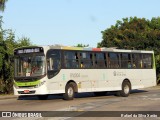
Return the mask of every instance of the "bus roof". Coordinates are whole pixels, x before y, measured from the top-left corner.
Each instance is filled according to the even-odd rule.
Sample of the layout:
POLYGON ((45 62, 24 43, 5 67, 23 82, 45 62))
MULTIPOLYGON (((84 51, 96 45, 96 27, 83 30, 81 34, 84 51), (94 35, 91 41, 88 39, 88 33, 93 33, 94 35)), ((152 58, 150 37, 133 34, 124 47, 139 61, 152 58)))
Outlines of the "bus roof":
MULTIPOLYGON (((75 50, 90 51, 102 51, 117 52, 126 52, 141 53, 153 53, 153 51, 141 50, 134 50, 120 49, 115 48, 117 47, 104 48, 106 47, 101 48, 97 48, 87 47, 78 47, 68 46, 64 46, 53 45, 49 46, 49 49, 55 49, 70 50, 75 50)), ((43 47, 45 47, 44 45, 43 47)))
MULTIPOLYGON (((155 53, 153 51, 141 50, 134 50, 120 49, 115 48, 117 47, 104 48, 106 47, 101 48, 97 48, 87 47, 77 47, 69 46, 55 45, 49 45, 47 46, 30 46, 26 47, 28 46, 24 47, 20 47, 23 48, 29 48, 38 47, 42 47, 47 50, 48 49, 56 49, 69 50, 73 50, 88 51, 101 51, 116 52, 126 52, 141 53, 155 53)), ((19 49, 18 47, 17 49, 19 49)))

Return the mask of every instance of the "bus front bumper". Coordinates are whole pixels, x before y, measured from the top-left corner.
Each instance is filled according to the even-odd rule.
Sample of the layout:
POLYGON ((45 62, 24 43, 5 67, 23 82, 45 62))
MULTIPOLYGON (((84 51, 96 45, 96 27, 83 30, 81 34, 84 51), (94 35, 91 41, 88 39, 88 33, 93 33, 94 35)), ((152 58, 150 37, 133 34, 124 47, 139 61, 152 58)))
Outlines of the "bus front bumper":
POLYGON ((43 85, 37 88, 26 87, 22 88, 16 88, 16 86, 13 86, 14 91, 14 95, 37 95, 48 94, 46 86, 43 85))

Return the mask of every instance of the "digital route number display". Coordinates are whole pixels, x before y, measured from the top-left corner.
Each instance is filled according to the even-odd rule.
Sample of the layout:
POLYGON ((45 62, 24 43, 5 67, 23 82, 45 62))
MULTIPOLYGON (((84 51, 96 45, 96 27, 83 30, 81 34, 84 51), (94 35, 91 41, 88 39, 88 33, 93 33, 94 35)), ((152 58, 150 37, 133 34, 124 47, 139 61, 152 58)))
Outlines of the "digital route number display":
POLYGON ((41 47, 36 47, 34 48, 24 48, 16 49, 14 52, 14 54, 21 54, 34 53, 38 53, 43 52, 43 48, 41 47))

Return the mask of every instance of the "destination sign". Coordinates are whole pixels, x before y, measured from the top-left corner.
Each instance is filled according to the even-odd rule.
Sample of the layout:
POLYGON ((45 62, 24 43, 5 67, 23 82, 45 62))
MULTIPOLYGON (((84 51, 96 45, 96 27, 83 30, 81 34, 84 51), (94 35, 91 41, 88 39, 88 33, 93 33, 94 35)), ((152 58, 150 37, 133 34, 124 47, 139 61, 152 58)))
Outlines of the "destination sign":
POLYGON ((24 48, 15 50, 15 54, 19 54, 32 53, 36 53, 43 52, 43 48, 39 47, 35 47, 37 48, 24 48))

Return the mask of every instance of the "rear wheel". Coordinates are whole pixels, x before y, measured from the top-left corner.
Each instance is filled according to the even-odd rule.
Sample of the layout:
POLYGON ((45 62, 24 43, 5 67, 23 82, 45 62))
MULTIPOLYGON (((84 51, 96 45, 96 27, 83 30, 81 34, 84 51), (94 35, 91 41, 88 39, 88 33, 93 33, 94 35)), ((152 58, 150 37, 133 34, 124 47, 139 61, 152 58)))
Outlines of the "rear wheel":
POLYGON ((66 100, 73 100, 74 98, 75 92, 73 83, 70 83, 66 85, 65 92, 63 95, 63 99, 66 100))
POLYGON ((131 84, 129 82, 125 81, 125 83, 124 81, 122 85, 122 89, 123 90, 119 91, 120 96, 124 97, 128 97, 130 93, 131 89, 131 84))

